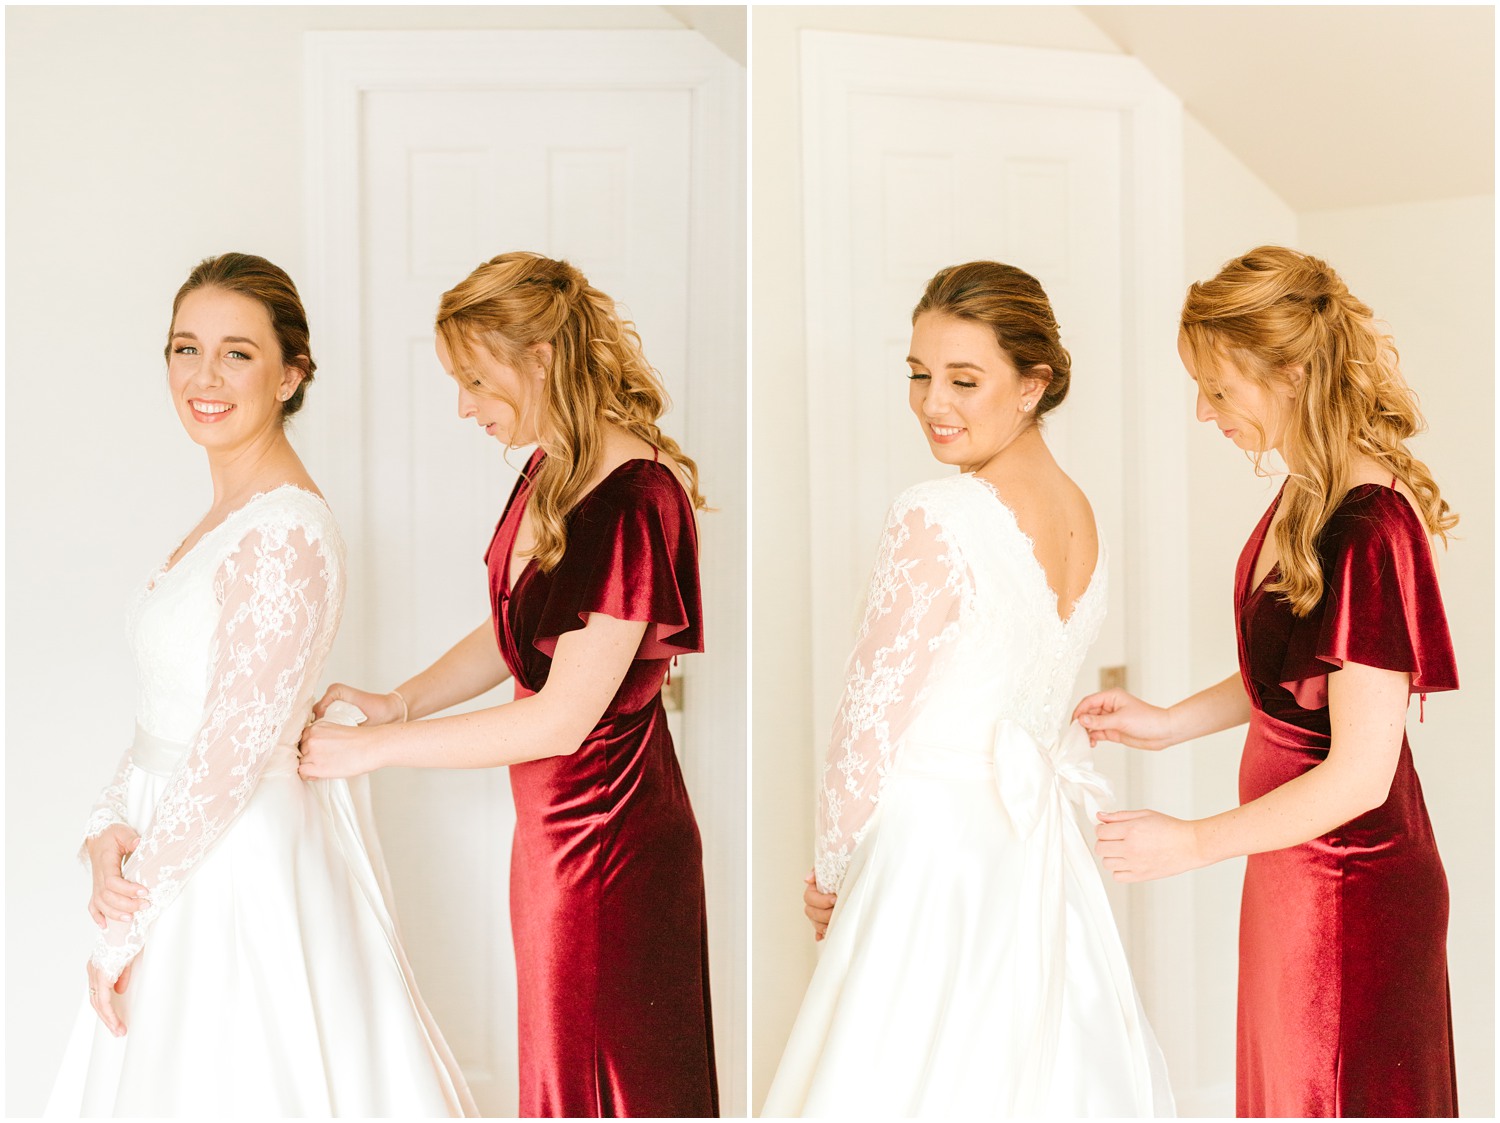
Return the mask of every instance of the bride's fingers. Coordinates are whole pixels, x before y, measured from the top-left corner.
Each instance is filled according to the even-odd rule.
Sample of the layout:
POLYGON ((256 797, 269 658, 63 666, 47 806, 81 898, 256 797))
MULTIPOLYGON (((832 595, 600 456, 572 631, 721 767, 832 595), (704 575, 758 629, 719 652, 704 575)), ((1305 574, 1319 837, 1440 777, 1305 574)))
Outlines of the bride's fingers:
POLYGON ((124 1026, 119 1020, 110 999, 111 986, 103 981, 90 965, 88 972, 91 1005, 102 1022, 112 1035, 119 1036, 123 1032, 124 1026))
POLYGON ((141 884, 131 881, 120 875, 107 875, 104 885, 109 889, 129 897, 143 898, 147 895, 145 887, 141 884))

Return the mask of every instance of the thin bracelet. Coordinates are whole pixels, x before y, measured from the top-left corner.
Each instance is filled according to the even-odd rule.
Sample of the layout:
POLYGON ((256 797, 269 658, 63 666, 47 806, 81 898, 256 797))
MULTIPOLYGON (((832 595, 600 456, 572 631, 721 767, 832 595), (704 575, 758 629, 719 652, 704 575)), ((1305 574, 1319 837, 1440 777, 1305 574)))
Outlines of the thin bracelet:
POLYGON ((399 690, 393 690, 387 693, 393 695, 400 700, 403 710, 401 719, 401 723, 407 723, 409 716, 409 708, 406 700, 399 690))

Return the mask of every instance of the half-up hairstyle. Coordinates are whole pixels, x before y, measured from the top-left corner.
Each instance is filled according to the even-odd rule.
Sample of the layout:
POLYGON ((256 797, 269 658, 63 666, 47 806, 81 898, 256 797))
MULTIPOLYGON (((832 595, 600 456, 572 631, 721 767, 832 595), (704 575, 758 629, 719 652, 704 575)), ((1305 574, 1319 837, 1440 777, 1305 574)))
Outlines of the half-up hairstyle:
POLYGON ((1015 267, 997 262, 980 261, 944 268, 932 278, 912 314, 913 323, 924 312, 942 313, 983 324, 993 331, 999 345, 1023 377, 1042 378, 1047 384, 1033 412, 1037 420, 1065 400, 1070 384, 1071 358, 1061 343, 1058 325, 1047 295, 1034 277, 1015 267))
MULTIPOLYGON (((524 372, 533 358, 529 348, 541 342, 551 346, 551 360, 545 372, 536 424, 538 443, 547 454, 532 484, 533 515, 537 533, 536 560, 548 572, 561 560, 566 544, 565 517, 584 494, 601 458, 604 423, 618 424, 672 458, 681 468, 693 507, 704 508, 696 464, 659 428, 658 420, 671 404, 660 376, 646 361, 635 326, 622 318, 613 300, 598 290, 571 264, 529 252, 509 252, 489 260, 441 297, 435 328, 457 366, 467 366, 477 345, 507 365, 524 372)), ((481 391, 518 409, 500 387, 487 384, 481 367, 468 376, 479 381, 481 391)))
POLYGON ((1322 530, 1348 490, 1356 454, 1376 459, 1411 490, 1427 532, 1443 537, 1458 523, 1426 466, 1410 454, 1404 441, 1426 428, 1415 396, 1404 381, 1393 340, 1377 328, 1371 309, 1353 296, 1337 273, 1322 260, 1283 247, 1261 246, 1227 263, 1213 279, 1190 286, 1181 314, 1181 328, 1202 387, 1213 394, 1226 395, 1220 368, 1226 358, 1255 384, 1284 391, 1295 382, 1291 368, 1302 368, 1282 449, 1289 471, 1282 505, 1286 513, 1275 532, 1280 576, 1268 588, 1286 598, 1297 616, 1306 616, 1318 606, 1325 592, 1317 542, 1322 530))
POLYGON ((286 272, 262 257, 240 253, 225 253, 202 261, 194 268, 174 298, 167 342, 164 353, 169 363, 172 355, 171 331, 181 304, 188 294, 200 288, 214 287, 256 300, 266 309, 280 349, 282 364, 300 369, 302 377, 292 395, 281 404, 283 421, 302 408, 307 387, 313 379, 316 366, 310 354, 310 334, 306 313, 294 283, 286 272))

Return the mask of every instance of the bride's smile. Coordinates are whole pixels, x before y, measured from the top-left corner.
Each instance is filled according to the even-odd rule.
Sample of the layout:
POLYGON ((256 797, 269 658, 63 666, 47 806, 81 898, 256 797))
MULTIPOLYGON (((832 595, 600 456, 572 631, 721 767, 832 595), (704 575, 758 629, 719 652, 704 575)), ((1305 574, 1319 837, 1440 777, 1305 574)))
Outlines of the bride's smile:
POLYGON ((168 347, 168 373, 172 396, 185 429, 196 443, 222 450, 258 440, 264 441, 280 430, 282 405, 296 389, 303 375, 297 367, 285 363, 267 307, 252 298, 214 286, 202 286, 183 297, 174 316, 168 347))
POLYGON ((909 405, 920 422, 932 453, 937 460, 973 471, 984 466, 1032 426, 1035 404, 1046 385, 1046 378, 1023 376, 1000 346, 992 327, 947 313, 926 312, 914 321, 909 366, 909 405))

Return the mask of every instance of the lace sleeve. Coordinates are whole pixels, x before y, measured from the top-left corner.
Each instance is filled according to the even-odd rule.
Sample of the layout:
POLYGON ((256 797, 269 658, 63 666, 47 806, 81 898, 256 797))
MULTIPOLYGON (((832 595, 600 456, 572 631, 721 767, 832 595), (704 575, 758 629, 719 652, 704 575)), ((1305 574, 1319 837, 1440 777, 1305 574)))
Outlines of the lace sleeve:
POLYGON ((128 824, 128 814, 125 801, 133 765, 132 749, 128 746, 122 757, 112 780, 103 790, 92 810, 86 825, 78 856, 81 861, 88 862, 87 843, 113 824, 128 824))
POLYGON ((124 876, 146 887, 149 900, 128 923, 111 920, 90 959, 113 980, 139 952, 151 924, 180 892, 186 879, 247 803, 300 697, 317 649, 326 645, 325 624, 337 616, 338 584, 327 554, 328 542, 295 525, 252 529, 220 569, 215 580, 221 608, 207 680, 209 687, 200 728, 160 797, 145 836, 125 864, 124 876))
POLYGON ((847 666, 846 683, 831 737, 818 806, 815 865, 816 882, 823 892, 838 891, 853 852, 866 831, 892 766, 898 742, 917 710, 940 651, 955 638, 966 569, 936 525, 920 506, 903 510, 899 503, 888 517, 871 580, 863 622, 847 666))

